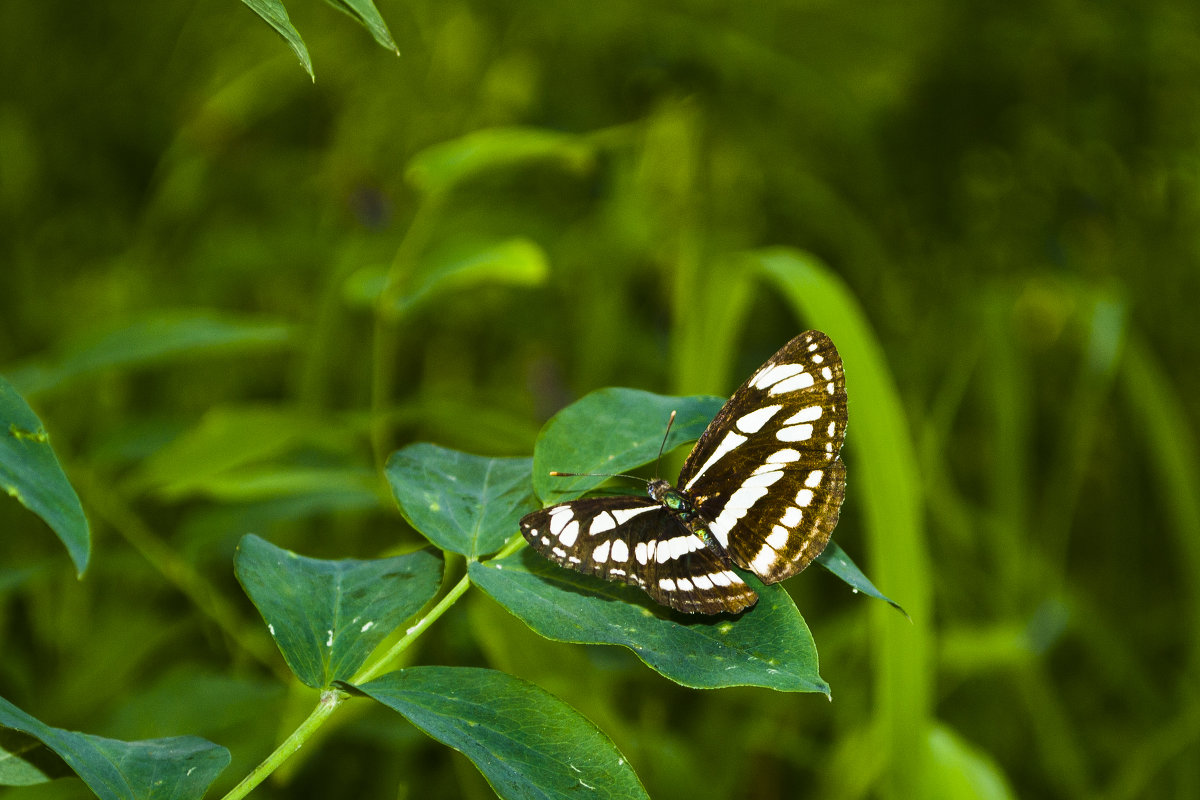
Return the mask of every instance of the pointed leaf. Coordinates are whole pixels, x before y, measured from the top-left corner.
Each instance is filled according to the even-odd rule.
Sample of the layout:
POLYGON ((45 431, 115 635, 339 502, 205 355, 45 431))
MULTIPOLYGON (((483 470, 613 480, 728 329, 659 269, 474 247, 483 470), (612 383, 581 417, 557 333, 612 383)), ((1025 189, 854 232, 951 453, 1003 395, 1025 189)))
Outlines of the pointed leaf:
POLYGON ((664 452, 698 438, 725 402, 721 398, 706 396, 680 397, 665 396, 628 388, 609 388, 593 392, 560 411, 544 427, 536 443, 533 467, 533 483, 536 494, 548 503, 557 503, 572 499, 603 482, 604 478, 550 476, 551 471, 586 473, 619 473, 655 461, 671 412, 677 412, 664 452))
POLYGON ((79 499, 67 478, 49 443, 49 438, 40 420, 25 401, 7 381, 0 375, 0 489, 12 496, 44 520, 55 532, 66 547, 78 574, 82 575, 87 566, 90 553, 90 536, 89 527, 79 499))
POLYGON ((531 458, 491 458, 463 453, 427 443, 417 443, 392 454, 387 464, 386 474, 402 513, 412 526, 441 549, 472 557, 497 551, 516 531, 519 518, 538 508, 530 486, 531 458))
POLYGON ((830 541, 815 561, 852 587, 855 592, 860 592, 868 596, 884 601, 902 613, 907 617, 908 615, 900 605, 881 593, 859 569, 844 551, 835 542, 830 541))
POLYGON ((393 672, 358 688, 367 695, 398 712, 435 739, 468 756, 500 797, 506 799, 573 800, 582 797, 640 800, 649 796, 615 744, 577 711, 534 684, 494 670, 464 667, 416 667, 393 672))
POLYGON ((341 10, 360 22, 367 29, 378 44, 399 55, 399 51, 381 15, 371 0, 326 0, 329 4, 341 10))
POLYGON ((424 550, 402 556, 368 561, 352 560, 333 561, 307 558, 275 546, 252 534, 242 538, 234 561, 237 578, 262 615, 291 670, 308 686, 323 689, 336 680, 346 680, 360 667, 379 642, 406 619, 420 610, 436 593, 443 573, 440 557, 424 550))
POLYGON ((116 330, 81 337, 59 357, 50 361, 30 364, 8 373, 13 384, 28 395, 62 386, 69 381, 108 369, 134 367, 178 359, 184 356, 278 347, 290 341, 291 327, 282 324, 218 315, 202 311, 189 311, 154 315, 135 320, 116 330))
POLYGON ((218 406, 207 411, 197 424, 182 433, 143 462, 133 483, 139 490, 153 486, 167 495, 177 497, 188 494, 206 492, 211 480, 236 468, 277 457, 290 451, 308 447, 336 453, 350 449, 345 443, 349 438, 347 430, 308 414, 276 407, 236 407, 218 406))
MULTIPOLYGON (((230 761, 229 750, 198 737, 188 736, 128 742, 68 731, 46 725, 0 697, 0 725, 34 737, 55 753, 102 800, 189 800, 202 797, 211 783, 230 761)), ((62 773, 56 762, 47 763, 45 751, 30 750, 42 764, 29 763, 31 769, 23 774, 36 780, 38 772, 52 778, 62 773)), ((8 750, 8 758, 24 759, 21 752, 8 750)), ((4 767, 4 774, 11 774, 14 770, 4 767)))
POLYGON ((650 667, 677 683, 698 689, 748 685, 790 691, 830 692, 827 684, 819 677, 817 652, 809 630, 788 594, 779 585, 763 586, 753 583, 761 598, 753 608, 737 617, 700 617, 671 612, 655 605, 639 590, 564 569, 526 549, 506 558, 469 565, 471 580, 540 635, 559 641, 627 646, 650 667))
POLYGON ((241 0, 245 4, 272 27, 288 44, 297 56, 302 66, 311 78, 315 81, 311 60, 305 44, 298 31, 291 23, 285 8, 280 0, 241 0))

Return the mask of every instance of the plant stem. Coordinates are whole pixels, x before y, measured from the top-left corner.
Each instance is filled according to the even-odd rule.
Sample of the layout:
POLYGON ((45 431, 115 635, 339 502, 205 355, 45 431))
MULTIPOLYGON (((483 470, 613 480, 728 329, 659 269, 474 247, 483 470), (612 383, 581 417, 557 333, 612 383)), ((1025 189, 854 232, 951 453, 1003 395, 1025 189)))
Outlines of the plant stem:
POLYGON ((304 745, 315 733, 342 703, 348 695, 336 689, 330 689, 323 692, 319 703, 306 719, 278 747, 227 794, 221 800, 239 800, 247 795, 304 745))
POLYGON ((351 678, 350 683, 357 685, 371 680, 386 670, 403 651, 462 596, 470 586, 469 576, 464 574, 457 584, 423 617, 383 656, 351 678))
MULTIPOLYGON (((328 689, 323 691, 318 705, 302 723, 265 759, 221 800, 239 800, 247 795, 303 746, 317 731, 349 695, 337 689, 328 689)), ((471 585, 468 575, 463 575, 456 585, 423 617, 407 631, 406 635, 382 657, 366 667, 347 682, 354 685, 367 682, 381 674, 418 637, 462 596, 471 585)))

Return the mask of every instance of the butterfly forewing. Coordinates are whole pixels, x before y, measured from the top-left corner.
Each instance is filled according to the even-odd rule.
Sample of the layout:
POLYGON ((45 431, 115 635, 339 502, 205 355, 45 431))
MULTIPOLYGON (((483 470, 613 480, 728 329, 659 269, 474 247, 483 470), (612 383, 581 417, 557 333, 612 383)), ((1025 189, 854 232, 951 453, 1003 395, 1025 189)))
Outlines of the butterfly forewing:
POLYGON ((680 523, 667 508, 648 498, 628 496, 587 499, 561 504, 529 514, 519 523, 525 539, 542 555, 573 570, 640 587, 657 602, 690 613, 737 612, 755 603, 757 596, 716 551, 705 546, 704 542, 680 523))
POLYGON ((837 521, 844 493, 845 469, 839 457, 846 427, 846 394, 842 362, 831 340, 821 332, 809 331, 788 342, 735 392, 702 436, 682 468, 678 485, 693 501, 714 537, 736 564, 753 572, 770 584, 804 569, 824 548, 837 521))

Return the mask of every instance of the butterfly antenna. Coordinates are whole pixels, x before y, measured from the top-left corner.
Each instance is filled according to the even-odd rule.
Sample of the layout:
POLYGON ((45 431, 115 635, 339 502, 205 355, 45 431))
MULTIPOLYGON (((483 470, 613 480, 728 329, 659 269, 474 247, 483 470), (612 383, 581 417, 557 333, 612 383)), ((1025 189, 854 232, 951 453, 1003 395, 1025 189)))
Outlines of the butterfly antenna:
POLYGON ((676 410, 672 410, 664 434, 656 460, 656 467, 655 469, 656 481, 659 477, 659 467, 663 451, 677 412, 676 410))
POLYGON ((611 473, 577 473, 554 471, 547 473, 554 477, 621 477, 636 480, 647 484, 651 483, 648 480, 634 475, 619 473, 615 474, 611 473))

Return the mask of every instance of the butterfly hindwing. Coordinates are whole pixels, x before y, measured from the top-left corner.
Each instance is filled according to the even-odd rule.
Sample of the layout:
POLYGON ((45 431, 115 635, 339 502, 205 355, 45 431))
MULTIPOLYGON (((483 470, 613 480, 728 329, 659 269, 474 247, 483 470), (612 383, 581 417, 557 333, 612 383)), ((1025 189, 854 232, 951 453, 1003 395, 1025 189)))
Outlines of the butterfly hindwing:
POLYGON ((719 553, 707 547, 701 539, 682 525, 666 507, 648 498, 623 496, 586 499, 556 505, 524 516, 519 525, 525 538, 538 552, 561 565, 586 574, 639 587, 659 603, 690 613, 737 612, 753 604, 758 596, 729 566, 719 553))
POLYGON ((808 331, 788 342, 735 392, 700 438, 681 471, 678 488, 690 497, 713 535, 736 564, 757 574, 765 583, 774 583, 800 571, 822 552, 837 521, 844 493, 845 469, 839 457, 846 427, 846 394, 842 362, 830 338, 817 331, 808 331))

